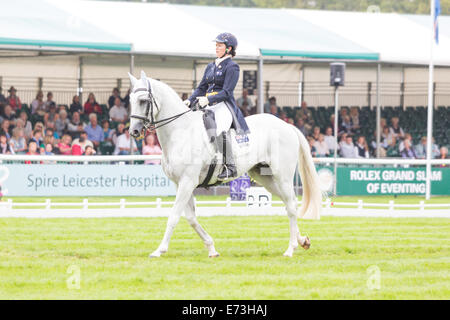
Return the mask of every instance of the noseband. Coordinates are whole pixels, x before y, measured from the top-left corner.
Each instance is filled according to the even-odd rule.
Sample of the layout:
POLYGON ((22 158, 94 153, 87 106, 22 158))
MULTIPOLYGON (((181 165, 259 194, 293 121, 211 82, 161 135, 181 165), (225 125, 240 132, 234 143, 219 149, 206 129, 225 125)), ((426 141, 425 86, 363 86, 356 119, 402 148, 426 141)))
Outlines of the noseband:
POLYGON ((131 114, 129 118, 134 118, 143 121, 143 125, 145 130, 154 130, 163 126, 175 120, 184 114, 193 110, 191 109, 171 117, 157 121, 155 121, 154 116, 154 106, 156 107, 159 113, 160 108, 159 108, 155 99, 152 93, 150 82, 151 81, 147 80, 148 88, 139 88, 133 91, 133 93, 140 92, 147 92, 148 96, 145 100, 146 102, 146 110, 144 115, 139 115, 131 114), (158 127, 157 124, 161 124, 158 127))

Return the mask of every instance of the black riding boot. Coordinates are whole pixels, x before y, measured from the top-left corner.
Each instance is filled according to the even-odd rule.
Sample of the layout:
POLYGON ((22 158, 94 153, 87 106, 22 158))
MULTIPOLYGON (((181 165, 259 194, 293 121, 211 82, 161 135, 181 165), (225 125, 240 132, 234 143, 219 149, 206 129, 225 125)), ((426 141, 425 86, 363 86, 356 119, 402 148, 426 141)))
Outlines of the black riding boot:
POLYGON ((218 176, 218 180, 225 180, 232 177, 236 177, 237 173, 232 152, 231 141, 231 137, 229 133, 223 131, 217 138, 217 144, 218 150, 223 153, 223 168, 222 172, 218 176))

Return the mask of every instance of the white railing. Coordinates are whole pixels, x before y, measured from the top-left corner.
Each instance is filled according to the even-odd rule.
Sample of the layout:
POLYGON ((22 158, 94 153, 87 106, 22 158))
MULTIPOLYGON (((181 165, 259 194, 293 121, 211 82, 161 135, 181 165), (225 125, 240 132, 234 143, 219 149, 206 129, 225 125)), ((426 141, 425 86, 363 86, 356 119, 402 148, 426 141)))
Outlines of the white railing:
MULTIPOLYGON (((76 208, 86 210, 101 207, 113 207, 121 209, 132 206, 137 206, 147 208, 154 208, 159 209, 165 207, 170 207, 174 205, 175 201, 164 201, 160 198, 157 198, 156 201, 128 201, 125 199, 121 199, 117 202, 90 202, 86 198, 79 202, 54 202, 50 199, 47 199, 43 202, 14 202, 13 198, 0 203, 0 208, 5 208, 9 210, 13 210, 19 208, 36 207, 48 210, 60 207, 65 207, 76 208)), ((362 200, 355 202, 334 202, 328 198, 322 202, 323 207, 328 209, 336 207, 354 207, 358 209, 371 208, 388 208, 389 210, 409 208, 423 210, 437 208, 450 208, 450 203, 435 204, 426 204, 423 200, 418 204, 397 204, 392 200, 387 203, 367 203, 362 200)), ((207 200, 199 201, 195 199, 195 203, 197 207, 204 206, 219 206, 227 208, 238 207, 257 207, 264 208, 264 205, 273 206, 273 205, 285 207, 283 201, 252 201, 250 205, 247 201, 232 201, 230 197, 225 200, 207 200)), ((298 201, 299 206, 302 202, 298 201)))
MULTIPOLYGON (((157 160, 163 157, 160 155, 121 155, 75 156, 54 155, 50 156, 42 155, 10 155, 0 154, 0 161, 31 161, 54 162, 101 162, 132 161, 157 160)), ((335 163, 340 164, 371 165, 426 165, 426 159, 407 159, 395 158, 373 159, 365 159, 337 158, 335 163)), ((335 160, 334 158, 313 158, 314 163, 327 164, 334 164, 335 160)), ((450 159, 431 159, 431 165, 450 165, 450 159)))

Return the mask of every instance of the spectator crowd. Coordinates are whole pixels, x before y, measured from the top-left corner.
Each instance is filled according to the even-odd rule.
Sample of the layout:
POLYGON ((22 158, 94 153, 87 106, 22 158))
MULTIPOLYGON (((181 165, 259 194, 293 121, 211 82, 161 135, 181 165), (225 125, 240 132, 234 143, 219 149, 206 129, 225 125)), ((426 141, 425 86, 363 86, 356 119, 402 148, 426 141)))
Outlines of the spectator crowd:
MULTIPOLYGON (((8 96, 2 95, 0 87, 0 154, 55 155, 92 155, 105 154, 126 155, 131 153, 136 154, 162 154, 158 140, 154 132, 146 132, 145 138, 137 142, 131 139, 128 131, 129 97, 129 92, 122 99, 118 88, 114 88, 107 105, 100 105, 97 101, 94 93, 89 93, 84 105, 80 100, 80 96, 74 95, 71 105, 58 104, 53 98, 52 92, 47 92, 45 100, 43 91, 39 90, 30 105, 22 104, 16 89, 12 86, 8 91, 8 96)), ((158 164, 159 160, 147 161, 148 164, 158 164)))
MULTIPOLYGON (((47 92, 45 100, 43 91, 38 91, 30 106, 23 105, 15 87, 8 89, 8 95, 4 97, 0 87, 0 153, 5 154, 52 155, 56 154, 67 155, 87 155, 110 154, 119 155, 136 154, 155 155, 163 153, 154 132, 147 131, 143 140, 136 141, 130 138, 128 130, 129 108, 129 91, 123 99, 118 88, 114 88, 107 104, 103 106, 97 102, 95 95, 91 91, 83 105, 79 96, 75 95, 70 105, 59 104, 54 100, 52 92, 47 92)), ((335 148, 334 114, 331 115, 327 125, 320 127, 315 123, 311 110, 304 101, 290 118, 277 104, 275 97, 270 97, 264 105, 264 112, 271 114, 297 127, 307 137, 313 157, 333 157, 335 148)), ((361 121, 358 107, 340 109, 338 121, 337 144, 338 156, 346 158, 369 158, 375 156, 377 147, 375 135, 368 142, 361 129, 366 124, 361 121)), ((426 137, 421 137, 419 144, 414 144, 411 135, 403 130, 398 117, 394 116, 389 119, 382 118, 380 124, 381 130, 380 153, 381 157, 398 157, 414 159, 426 159, 426 137)), ((245 88, 242 95, 235 101, 245 116, 255 114, 257 102, 253 102, 245 88)), ((440 147, 434 143, 433 137, 432 158, 448 158, 448 149, 444 145, 440 147)), ((146 164, 159 164, 160 160, 147 160, 146 164)))

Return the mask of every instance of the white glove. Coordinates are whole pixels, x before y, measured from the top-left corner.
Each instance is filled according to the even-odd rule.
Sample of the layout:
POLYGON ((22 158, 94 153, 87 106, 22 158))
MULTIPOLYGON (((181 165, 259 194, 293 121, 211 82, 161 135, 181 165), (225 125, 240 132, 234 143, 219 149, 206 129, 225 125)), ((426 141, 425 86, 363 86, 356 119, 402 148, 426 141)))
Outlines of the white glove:
POLYGON ((191 102, 189 99, 187 99, 182 102, 188 107, 190 106, 191 102))
POLYGON ((200 106, 201 107, 203 108, 209 105, 209 101, 207 97, 205 96, 201 96, 203 97, 198 97, 198 102, 200 106))

